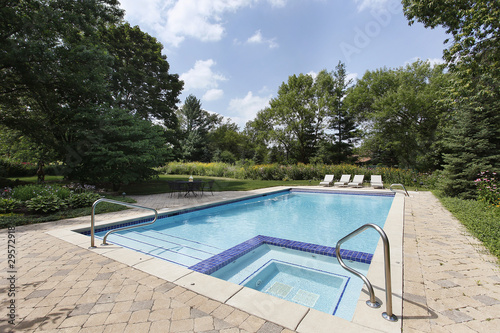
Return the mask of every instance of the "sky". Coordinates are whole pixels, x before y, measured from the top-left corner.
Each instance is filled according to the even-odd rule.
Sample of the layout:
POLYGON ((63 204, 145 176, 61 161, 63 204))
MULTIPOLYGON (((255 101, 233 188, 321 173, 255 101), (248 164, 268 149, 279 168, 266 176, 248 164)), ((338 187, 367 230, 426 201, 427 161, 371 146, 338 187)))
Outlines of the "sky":
POLYGON ((409 26, 400 2, 396 0, 140 0, 120 0, 121 6, 125 11, 125 20, 156 38, 164 47, 163 54, 167 56, 171 74, 177 74, 184 82, 184 89, 180 97, 181 105, 190 93, 200 100, 204 110, 217 113, 237 124, 243 129, 247 121, 253 120, 258 112, 268 106, 270 99, 276 98, 280 85, 293 75, 308 74, 314 75, 322 70, 333 71, 340 61, 345 64, 350 77, 355 81, 367 72, 382 68, 397 68, 419 60, 428 60, 432 63, 442 63, 442 56, 447 36, 442 28, 430 29, 419 23, 409 26))

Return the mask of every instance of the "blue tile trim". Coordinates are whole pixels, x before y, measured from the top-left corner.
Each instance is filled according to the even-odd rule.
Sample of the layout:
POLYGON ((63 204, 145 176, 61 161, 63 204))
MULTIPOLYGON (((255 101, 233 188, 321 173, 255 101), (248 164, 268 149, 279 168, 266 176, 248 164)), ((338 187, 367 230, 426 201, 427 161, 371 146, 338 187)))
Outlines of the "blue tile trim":
MULTIPOLYGON (((158 220, 165 218, 179 215, 183 214, 202 210, 221 206, 238 202, 267 196, 282 193, 289 192, 291 190, 287 189, 254 196, 234 199, 234 200, 211 204, 209 205, 185 209, 169 213, 159 214, 158 216, 158 220)), ((95 233, 111 230, 127 226, 140 224, 152 221, 154 218, 152 217, 131 221, 119 224, 114 224, 112 225, 95 228, 95 233)), ((79 231, 82 235, 90 236, 90 228, 89 230, 79 231)))
MULTIPOLYGON (((335 248, 331 247, 308 243, 258 235, 223 252, 190 267, 189 269, 206 274, 210 274, 214 272, 228 264, 253 250, 259 246, 264 244, 273 245, 306 252, 334 257, 336 257, 335 248)), ((373 257, 372 254, 361 252, 341 249, 340 254, 344 260, 350 260, 370 264, 373 257)))

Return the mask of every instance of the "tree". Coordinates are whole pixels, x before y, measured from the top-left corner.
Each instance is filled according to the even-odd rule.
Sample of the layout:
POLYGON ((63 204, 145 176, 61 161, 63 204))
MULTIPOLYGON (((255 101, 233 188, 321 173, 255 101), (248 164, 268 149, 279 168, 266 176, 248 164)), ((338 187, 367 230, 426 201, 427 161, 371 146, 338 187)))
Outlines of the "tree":
POLYGON ((175 113, 177 108, 176 104, 180 102, 178 98, 183 86, 177 74, 169 74, 169 64, 162 52, 163 46, 153 37, 141 31, 138 26, 132 27, 127 23, 105 27, 101 33, 102 41, 113 58, 110 82, 111 97, 109 102, 113 107, 125 109, 145 120, 160 120, 164 126, 170 129, 178 130, 178 120, 175 113))
POLYGON ((348 79, 345 65, 340 61, 333 72, 321 71, 317 76, 315 84, 317 90, 318 106, 322 111, 319 115, 327 121, 326 128, 334 132, 326 135, 328 137, 320 138, 318 154, 325 163, 341 163, 347 161, 352 154, 354 143, 358 140, 359 134, 354 118, 344 104, 344 99, 347 93, 347 88, 353 81, 348 79))
POLYGON ((261 115, 261 118, 268 118, 271 122, 273 128, 270 134, 271 140, 277 145, 283 148, 287 162, 300 162, 307 163, 314 153, 317 138, 318 138, 316 129, 319 125, 317 115, 318 109, 315 104, 314 97, 314 80, 311 75, 300 74, 299 76, 294 75, 290 76, 287 83, 282 83, 278 91, 278 96, 270 100, 270 107, 260 112, 268 115, 261 115))
POLYGON ((435 169, 439 165, 440 159, 436 160, 434 155, 430 154, 439 138, 441 121, 448 109, 439 103, 442 98, 442 93, 448 81, 442 65, 433 67, 427 62, 418 61, 412 64, 394 70, 390 69, 380 69, 373 72, 368 71, 350 90, 345 101, 352 113, 357 115, 358 120, 364 123, 367 137, 364 143, 365 149, 371 151, 374 161, 386 165, 417 169, 421 171, 427 171, 435 169))
POLYGON ((152 126, 149 120, 162 119, 167 126, 176 127, 176 119, 173 109, 182 84, 175 75, 168 74, 168 64, 161 54, 161 46, 155 39, 128 25, 115 25, 121 22, 123 14, 116 0, 67 1, 63 0, 23 0, 16 2, 7 0, 1 10, 9 19, 1 23, 3 28, 0 42, 6 52, 0 53, 0 72, 2 79, 0 85, 0 123, 20 132, 43 149, 56 152, 55 159, 63 162, 67 168, 67 175, 83 180, 110 181, 114 184, 145 179, 151 176, 158 157, 166 157, 163 137, 165 133, 152 126), (135 141, 129 136, 132 132, 136 137, 135 141))
POLYGON ((443 26, 453 38, 451 45, 444 53, 444 58, 453 75, 453 87, 449 92, 447 101, 454 111, 450 118, 443 143, 445 151, 444 160, 447 178, 442 189, 449 195, 456 195, 466 198, 475 197, 474 180, 481 169, 500 170, 500 96, 500 20, 500 7, 497 0, 474 1, 467 0, 451 1, 425 1, 403 0, 405 14, 411 24, 417 21, 421 22, 427 27, 443 26))
POLYGON ((81 142, 80 150, 76 151, 74 165, 69 176, 74 177, 83 182, 109 182, 113 184, 113 189, 117 191, 120 185, 149 179, 157 174, 152 168, 160 166, 172 151, 166 146, 162 136, 163 130, 161 126, 152 124, 148 121, 142 119, 137 115, 131 115, 125 110, 111 108, 101 110, 101 116, 88 121, 92 123, 92 128, 86 127, 92 135, 88 137, 86 142, 81 142))
POLYGON ((201 105, 201 101, 197 99, 194 95, 189 95, 186 99, 184 104, 179 111, 179 115, 181 130, 183 133, 183 138, 181 141, 182 157, 189 161, 195 161, 208 162, 211 158, 207 143, 207 139, 209 131, 222 121, 222 117, 216 114, 210 113, 202 109, 201 105))
POLYGON ((0 55, 0 104, 1 112, 0 123, 19 131, 32 141, 55 151, 62 161, 80 128, 75 126, 74 116, 79 112, 96 113, 89 106, 99 105, 107 99, 107 78, 109 71, 110 58, 106 51, 98 41, 97 34, 99 27, 119 21, 123 15, 115 0, 91 0, 82 2, 58 0, 48 1, 4 1, 2 8, 8 20, 2 20, 2 33, 0 41, 3 51, 0 55))

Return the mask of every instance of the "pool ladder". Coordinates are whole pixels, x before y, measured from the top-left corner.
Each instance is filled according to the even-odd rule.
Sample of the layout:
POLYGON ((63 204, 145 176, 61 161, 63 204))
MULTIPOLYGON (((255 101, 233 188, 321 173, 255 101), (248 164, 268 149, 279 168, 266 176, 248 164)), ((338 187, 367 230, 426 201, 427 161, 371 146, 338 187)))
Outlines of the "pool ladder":
POLYGON ((368 279, 362 274, 346 265, 343 261, 340 254, 340 248, 341 244, 360 233, 369 228, 375 229, 380 235, 383 241, 384 245, 385 282, 386 296, 386 312, 382 312, 382 317, 388 321, 395 322, 399 319, 392 313, 392 292, 391 281, 390 256, 389 241, 386 234, 378 225, 372 224, 366 224, 352 232, 338 241, 336 247, 336 256, 340 265, 345 269, 362 279, 368 289, 371 298, 365 303, 372 308, 378 308, 382 305, 376 300, 372 285, 368 279))
POLYGON ((150 225, 156 222, 158 215, 157 210, 152 208, 136 205, 119 201, 103 198, 102 198, 95 201, 92 206, 91 215, 91 248, 95 247, 94 235, 95 225, 95 209, 97 205, 101 202, 107 202, 133 208, 138 208, 143 209, 150 210, 154 211, 155 215, 154 219, 150 222, 127 226, 111 230, 106 233, 103 239, 103 245, 107 245, 106 240, 109 234, 119 231, 150 225))
POLYGON ((390 191, 394 191, 395 193, 395 190, 393 190, 393 186, 398 186, 402 187, 403 191, 404 189, 405 196, 409 196, 408 192, 403 184, 402 184, 396 183, 398 184, 391 184, 390 189, 390 191))

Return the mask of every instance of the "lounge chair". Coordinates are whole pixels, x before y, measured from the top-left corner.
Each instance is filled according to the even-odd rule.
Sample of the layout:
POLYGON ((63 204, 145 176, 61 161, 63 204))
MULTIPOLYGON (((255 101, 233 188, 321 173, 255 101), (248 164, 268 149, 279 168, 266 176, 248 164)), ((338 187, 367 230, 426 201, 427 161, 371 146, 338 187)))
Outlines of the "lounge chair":
POLYGON ((355 175, 352 182, 349 182, 348 185, 350 187, 362 187, 363 185, 364 175, 355 175))
POLYGON ((325 175, 324 180, 320 182, 319 186, 320 185, 327 186, 331 186, 332 183, 334 179, 334 175, 325 175))
POLYGON ((370 183, 371 187, 376 188, 384 188, 382 179, 381 175, 371 175, 371 178, 370 183))
POLYGON ((340 179, 339 181, 334 183, 334 186, 347 186, 348 182, 349 184, 350 178, 351 176, 348 174, 343 174, 340 179))

